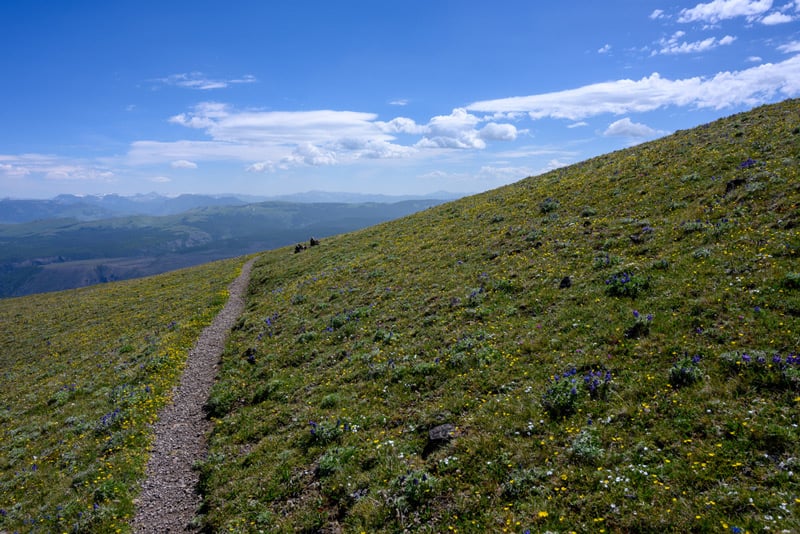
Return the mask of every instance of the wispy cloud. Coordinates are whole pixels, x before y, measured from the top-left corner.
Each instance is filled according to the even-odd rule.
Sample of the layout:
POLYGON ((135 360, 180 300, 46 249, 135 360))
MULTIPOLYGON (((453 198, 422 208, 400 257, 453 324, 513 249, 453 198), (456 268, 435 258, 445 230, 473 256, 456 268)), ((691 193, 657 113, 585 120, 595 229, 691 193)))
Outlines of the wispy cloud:
POLYGON ((611 45, 609 44, 605 44, 605 45, 598 49, 597 52, 601 54, 605 54, 610 52, 611 48, 611 45))
POLYGON ((195 169, 198 167, 196 163, 186 160, 175 160, 170 163, 171 167, 175 168, 184 169, 195 169))
POLYGON ((587 85, 579 88, 555 92, 475 102, 467 106, 467 110, 500 113, 527 113, 532 120, 548 117, 575 121, 603 114, 621 114, 650 111, 670 106, 722 109, 740 105, 757 105, 778 96, 789 98, 800 94, 800 56, 795 56, 779 63, 768 63, 739 71, 718 73, 712 77, 696 77, 672 80, 655 73, 639 80, 624 79, 587 85))
POLYGON ((778 46, 778 50, 785 53, 796 53, 800 52, 800 41, 794 41, 792 42, 778 46))
POLYGON ((106 182, 114 180, 114 174, 110 169, 84 162, 56 156, 31 153, 33 154, 9 155, 0 155, 0 174, 13 178, 19 178, 31 175, 39 175, 49 180, 62 181, 101 181, 106 182))
POLYGON ((189 73, 181 73, 154 80, 162 84, 186 88, 200 90, 207 90, 227 88, 231 85, 255 83, 257 81, 255 77, 251 75, 245 75, 239 78, 225 79, 216 79, 208 77, 201 72, 193 72, 189 73))

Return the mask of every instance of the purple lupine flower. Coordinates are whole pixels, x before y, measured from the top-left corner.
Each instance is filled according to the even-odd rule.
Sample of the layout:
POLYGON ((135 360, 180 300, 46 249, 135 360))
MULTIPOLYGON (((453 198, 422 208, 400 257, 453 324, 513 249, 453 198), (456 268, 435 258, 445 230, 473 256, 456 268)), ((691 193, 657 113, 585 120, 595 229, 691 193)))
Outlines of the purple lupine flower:
POLYGON ((756 164, 756 161, 751 158, 748 158, 748 159, 741 163, 739 166, 740 169, 745 169, 751 167, 756 164))

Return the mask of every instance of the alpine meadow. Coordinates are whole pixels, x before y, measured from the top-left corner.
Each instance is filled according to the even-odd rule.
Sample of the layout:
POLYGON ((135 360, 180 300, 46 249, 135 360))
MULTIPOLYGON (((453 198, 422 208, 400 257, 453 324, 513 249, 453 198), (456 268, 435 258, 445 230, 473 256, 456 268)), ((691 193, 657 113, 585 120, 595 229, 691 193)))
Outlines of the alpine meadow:
MULTIPOLYGON (((515 532, 800 532, 800 100, 788 100, 742 113, 358 231, 322 239, 318 246, 281 248, 257 254, 244 311, 231 332, 206 409, 213 424, 207 456, 196 461, 204 503, 193 525, 208 532, 515 532)), ((61 292, 0 300, 0 532, 128 532, 152 437, 151 425, 183 371, 188 349, 228 298, 225 289, 247 259, 242 257, 146 278, 61 292)))

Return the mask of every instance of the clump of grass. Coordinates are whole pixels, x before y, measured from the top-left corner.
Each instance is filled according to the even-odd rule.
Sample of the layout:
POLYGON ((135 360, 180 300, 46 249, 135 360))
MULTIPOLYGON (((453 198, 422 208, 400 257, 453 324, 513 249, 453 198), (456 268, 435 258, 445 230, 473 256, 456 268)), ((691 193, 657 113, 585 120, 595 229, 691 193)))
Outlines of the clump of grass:
POLYGON ((649 280, 645 277, 639 274, 628 271, 619 271, 605 281, 606 287, 606 293, 611 296, 635 298, 641 293, 649 287, 649 280))
POLYGON ((669 371, 669 383, 675 387, 682 387, 689 386, 702 380, 703 377, 702 372, 698 365, 701 359, 700 355, 696 355, 690 358, 686 356, 674 364, 669 371))

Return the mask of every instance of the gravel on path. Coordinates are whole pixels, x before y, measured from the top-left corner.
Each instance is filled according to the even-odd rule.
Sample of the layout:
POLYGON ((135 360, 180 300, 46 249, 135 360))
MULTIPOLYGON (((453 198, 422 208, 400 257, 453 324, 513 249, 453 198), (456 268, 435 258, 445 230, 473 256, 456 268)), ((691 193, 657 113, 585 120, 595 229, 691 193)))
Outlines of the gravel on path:
POLYGON ((206 437, 212 427, 203 410, 216 376, 219 362, 229 333, 244 308, 244 299, 254 259, 243 265, 241 273, 229 286, 229 299, 210 326, 204 329, 195 345, 189 353, 187 363, 179 385, 173 390, 173 402, 163 409, 154 427, 155 438, 151 449, 141 493, 138 498, 135 516, 132 523, 134 532, 138 534, 152 533, 156 534, 199 531, 191 523, 203 499, 197 492, 198 474, 192 467, 196 461, 205 458, 207 450, 206 437))

